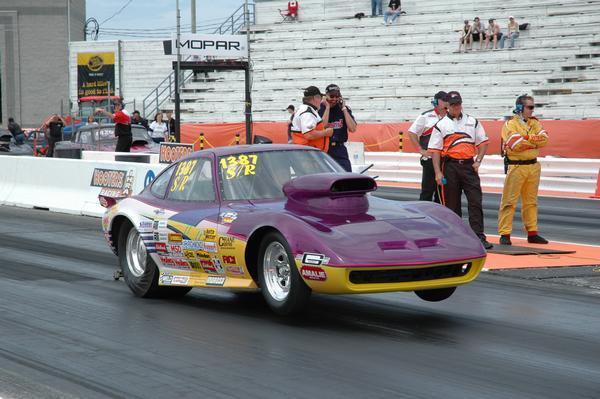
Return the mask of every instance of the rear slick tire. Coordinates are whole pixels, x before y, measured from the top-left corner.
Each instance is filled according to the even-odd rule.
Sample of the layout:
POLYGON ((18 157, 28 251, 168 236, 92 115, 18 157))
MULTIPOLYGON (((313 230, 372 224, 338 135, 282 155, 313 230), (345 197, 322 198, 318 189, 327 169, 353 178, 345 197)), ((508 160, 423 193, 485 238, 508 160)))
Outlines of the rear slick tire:
POLYGON ((415 294, 420 298, 426 301, 431 302, 437 302, 442 301, 450 297, 455 291, 457 287, 450 287, 446 288, 415 291, 415 294))
POLYGON ((258 262, 258 278, 262 293, 269 307, 276 313, 280 315, 289 315, 299 313, 306 309, 311 293, 310 288, 306 285, 297 269, 293 255, 285 238, 278 232, 270 232, 263 239, 260 246, 258 262))
POLYGON ((123 273, 124 280, 135 296, 146 298, 171 298, 185 296, 191 289, 191 287, 167 287, 158 285, 159 274, 159 270, 156 264, 149 255, 147 251, 144 243, 138 231, 129 222, 120 229, 118 245, 119 250, 118 254, 119 264, 123 273))

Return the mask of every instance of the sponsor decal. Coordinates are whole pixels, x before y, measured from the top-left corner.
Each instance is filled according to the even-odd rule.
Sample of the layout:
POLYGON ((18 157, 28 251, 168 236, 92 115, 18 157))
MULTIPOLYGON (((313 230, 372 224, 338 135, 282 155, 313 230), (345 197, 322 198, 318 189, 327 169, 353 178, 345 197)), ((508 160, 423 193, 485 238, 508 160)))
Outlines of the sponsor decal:
POLYGON ((235 212, 225 212, 220 214, 221 222, 225 224, 229 224, 236 220, 238 216, 239 215, 235 212))
POLYGON ((153 225, 153 230, 158 230, 159 222, 158 220, 154 220, 153 225))
POLYGON ((200 260, 200 263, 201 267, 206 273, 211 274, 218 274, 217 270, 214 265, 212 261, 208 260, 200 260))
POLYGON ((174 266, 175 264, 175 262, 173 258, 166 256, 159 256, 159 258, 162 264, 169 266, 174 266))
POLYGON ((300 269, 302 277, 307 280, 318 281, 326 281, 327 277, 326 273, 322 268, 314 266, 304 266, 300 269))
POLYGON ((153 240, 157 242, 160 241, 167 241, 167 236, 168 235, 157 232, 154 232, 153 235, 153 240))
POLYGON ((156 176, 154 172, 151 170, 149 170, 146 175, 144 179, 144 188, 145 188, 154 180, 156 176))
POLYGON ((225 271, 221 262, 220 259, 219 259, 215 257, 215 258, 212 259, 214 264, 215 268, 219 274, 224 274, 225 272, 225 271))
POLYGON ((175 258, 174 261, 174 265, 173 267, 178 269, 189 270, 191 269, 191 267, 188 262, 188 261, 181 259, 175 258))
POLYGON ((216 229, 212 228, 206 228, 204 234, 204 240, 207 241, 213 242, 216 241, 216 237, 217 233, 216 229))
POLYGON ((203 250, 204 246, 202 241, 194 241, 185 239, 182 244, 184 249, 195 250, 203 250))
POLYGON ((167 142, 161 142, 160 145, 159 159, 159 163, 164 164, 170 164, 190 154, 194 151, 194 145, 192 144, 171 143, 167 142))
POLYGON ((316 266, 327 265, 329 261, 329 258, 324 255, 320 254, 312 253, 305 253, 297 257, 301 259, 302 264, 307 265, 316 266))
POLYGON ((161 242, 156 242, 155 244, 155 248, 158 253, 160 253, 164 254, 168 253, 166 244, 161 242))
POLYGON ((185 258, 190 261, 194 261, 196 260, 195 251, 191 250, 183 250, 183 253, 185 258))
POLYGON ((174 276, 169 274, 163 274, 162 276, 161 274, 159 281, 161 284, 168 285, 172 284, 174 276))
POLYGON ((180 255, 180 257, 183 253, 183 250, 181 245, 169 245, 169 252, 175 255, 180 255))
POLYGON ((227 273, 234 275, 244 275, 244 271, 242 267, 240 266, 227 266, 226 269, 227 273))
POLYGON ((199 259, 210 260, 211 256, 208 252, 202 251, 195 251, 196 258, 199 259))
POLYGON ((115 52, 82 52, 77 54, 77 95, 78 99, 83 97, 92 96, 102 96, 106 97, 115 95, 115 52))
POLYGON ((204 249, 206 252, 215 253, 217 252, 217 244, 214 242, 205 242, 204 245, 204 249))
POLYGON ((153 222, 148 220, 144 220, 139 223, 139 229, 144 229, 144 230, 148 229, 152 229, 153 227, 153 222))
POLYGON ((220 236, 218 239, 218 244, 220 248, 227 249, 234 249, 234 244, 235 240, 233 237, 225 236, 220 236))
POLYGON ((223 35, 205 34, 187 33, 181 34, 178 39, 175 34, 168 43, 167 47, 169 51, 167 54, 172 53, 176 54, 176 49, 179 48, 179 52, 183 55, 212 56, 218 59, 248 59, 248 45, 247 38, 242 35, 223 35))
POLYGON ((222 255, 223 262, 224 264, 229 265, 233 265, 237 264, 236 257, 234 256, 230 256, 224 255, 223 257, 222 255))
POLYGON ((189 276, 173 276, 172 280, 172 284, 175 285, 187 285, 189 281, 189 276))
POLYGON ((197 261, 189 261, 189 263, 192 268, 193 269, 200 270, 202 269, 200 263, 197 261))
POLYGON ((168 240, 171 244, 171 242, 178 243, 182 243, 183 239, 182 234, 176 233, 169 233, 168 236, 168 240))
POLYGON ((132 192, 135 174, 135 170, 131 169, 129 172, 122 170, 118 170, 95 168, 92 175, 90 186, 95 187, 100 187, 101 189, 99 195, 100 196, 115 198, 124 198, 130 196, 132 192))
POLYGON ((206 281, 206 285, 209 286, 223 286, 226 280, 226 277, 220 276, 208 276, 206 281))

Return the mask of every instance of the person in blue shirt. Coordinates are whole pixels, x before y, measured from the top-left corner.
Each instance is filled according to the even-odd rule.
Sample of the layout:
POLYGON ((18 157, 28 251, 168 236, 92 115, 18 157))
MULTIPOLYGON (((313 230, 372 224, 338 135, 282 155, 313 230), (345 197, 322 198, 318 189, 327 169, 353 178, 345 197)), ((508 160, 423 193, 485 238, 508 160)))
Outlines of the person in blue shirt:
POLYGON ((346 171, 351 172, 352 168, 347 149, 344 143, 348 140, 348 132, 356 132, 357 124, 352 114, 351 110, 346 104, 341 94, 339 86, 331 84, 326 87, 326 96, 323 101, 319 110, 319 114, 323 119, 326 128, 333 128, 334 132, 329 144, 328 154, 336 160, 346 171))

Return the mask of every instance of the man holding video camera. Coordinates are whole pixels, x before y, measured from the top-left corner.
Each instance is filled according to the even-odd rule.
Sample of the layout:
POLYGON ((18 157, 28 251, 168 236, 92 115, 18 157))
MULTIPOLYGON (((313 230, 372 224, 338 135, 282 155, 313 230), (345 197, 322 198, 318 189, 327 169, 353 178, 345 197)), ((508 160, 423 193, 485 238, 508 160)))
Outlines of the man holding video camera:
POLYGON ((348 172, 352 172, 352 168, 347 149, 344 143, 348 141, 348 132, 356 132, 357 124, 352 114, 351 110, 346 104, 341 94, 339 86, 331 84, 326 87, 326 95, 322 102, 319 110, 319 114, 323 119, 326 128, 333 128, 334 133, 330 140, 328 154, 333 158, 348 172))

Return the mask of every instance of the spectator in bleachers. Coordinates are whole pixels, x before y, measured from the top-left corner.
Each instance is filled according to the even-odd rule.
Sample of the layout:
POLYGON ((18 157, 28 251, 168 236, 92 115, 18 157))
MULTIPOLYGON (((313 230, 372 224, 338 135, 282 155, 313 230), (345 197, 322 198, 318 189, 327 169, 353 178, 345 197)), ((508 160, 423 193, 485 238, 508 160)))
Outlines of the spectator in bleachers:
POLYGON ((297 1, 289 1, 287 7, 287 13, 288 17, 295 21, 297 20, 299 5, 297 1))
POLYGON ((388 7, 384 14, 384 22, 382 22, 386 25, 389 25, 393 23, 397 20, 400 15, 401 11, 401 1, 399 0, 390 0, 388 7), (391 22, 389 22, 389 17, 392 17, 391 22))
POLYGON ((383 14, 382 6, 383 0, 371 0, 372 10, 372 16, 374 17, 378 16, 376 15, 382 16, 383 14))
POLYGON ((352 168, 347 149, 344 143, 348 141, 348 133, 355 133, 357 125, 351 110, 342 97, 339 85, 331 84, 326 87, 326 96, 319 109, 319 114, 323 119, 326 128, 333 128, 333 135, 331 136, 329 148, 327 152, 334 160, 348 172, 352 172, 352 168))
POLYGON ((499 26, 494 19, 489 19, 489 23, 486 34, 485 43, 486 51, 491 40, 493 43, 493 49, 496 50, 497 48, 497 43, 501 38, 502 34, 499 26))
POLYGON ((147 119, 141 117, 141 115, 139 111, 138 110, 134 110, 134 111, 131 118, 131 123, 134 124, 140 125, 147 129, 148 131, 149 127, 147 119))
POLYGON ((472 45, 472 27, 469 23, 469 20, 465 20, 463 28, 461 30, 461 36, 459 42, 459 47, 458 52, 460 53, 462 48, 464 47, 464 52, 469 51, 472 45))
POLYGON ((484 36, 484 28, 482 23, 479 18, 480 17, 474 17, 474 22, 472 26, 472 42, 479 42, 480 46, 479 50, 483 50, 484 36))
POLYGON ((154 121, 150 124, 149 129, 151 132, 151 136, 153 140, 157 143, 163 142, 164 141, 168 141, 168 130, 167 123, 163 121, 162 113, 158 112, 154 117, 154 121))
POLYGON ((500 45, 498 46, 502 49, 504 48, 504 44, 506 39, 510 39, 509 48, 514 48, 515 40, 519 37, 519 33, 520 29, 518 24, 513 16, 509 16, 509 22, 507 28, 507 34, 502 36, 500 40, 500 45))
POLYGON ((287 112, 290 114, 290 118, 288 122, 288 127, 287 131, 288 135, 288 143, 292 143, 292 132, 291 130, 293 118, 295 110, 295 109, 294 105, 289 104, 287 108, 287 112))

